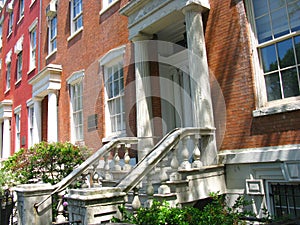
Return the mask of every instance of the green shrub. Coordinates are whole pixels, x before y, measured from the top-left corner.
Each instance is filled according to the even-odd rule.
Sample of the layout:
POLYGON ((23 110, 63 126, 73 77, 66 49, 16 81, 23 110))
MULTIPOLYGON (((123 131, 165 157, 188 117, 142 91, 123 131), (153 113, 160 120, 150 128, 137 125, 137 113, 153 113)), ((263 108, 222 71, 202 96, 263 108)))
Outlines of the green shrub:
MULTIPOLYGON (((21 149, 5 161, 3 167, 0 171, 0 175, 2 178, 1 173, 6 175, 6 178, 0 179, 0 192, 2 187, 11 187, 20 184, 36 183, 38 182, 49 183, 53 185, 57 183, 73 171, 74 167, 82 163, 90 154, 86 148, 76 146, 68 142, 64 143, 57 142, 53 143, 41 142, 28 149, 21 149)), ((53 220, 54 220, 57 214, 58 195, 52 196, 53 220)))
POLYGON ((135 215, 127 212, 123 206, 119 208, 123 218, 121 220, 114 217, 114 222, 124 222, 141 225, 149 225, 147 224, 156 225, 215 225, 225 225, 246 224, 246 222, 242 219, 248 216, 256 216, 244 208, 252 202, 245 200, 244 196, 240 196, 232 207, 226 206, 224 196, 215 193, 211 194, 212 202, 206 205, 203 210, 191 207, 178 208, 174 208, 170 207, 168 203, 164 202, 159 202, 154 200, 152 206, 149 208, 139 208, 135 215))
POLYGON ((5 173, 9 173, 13 179, 12 185, 41 182, 55 184, 59 182, 71 172, 73 171, 74 167, 80 164, 85 160, 84 153, 86 152, 86 148, 79 148, 79 147, 67 142, 63 143, 58 142, 54 143, 41 142, 28 149, 21 149, 13 155, 6 160, 2 169, 5 173))

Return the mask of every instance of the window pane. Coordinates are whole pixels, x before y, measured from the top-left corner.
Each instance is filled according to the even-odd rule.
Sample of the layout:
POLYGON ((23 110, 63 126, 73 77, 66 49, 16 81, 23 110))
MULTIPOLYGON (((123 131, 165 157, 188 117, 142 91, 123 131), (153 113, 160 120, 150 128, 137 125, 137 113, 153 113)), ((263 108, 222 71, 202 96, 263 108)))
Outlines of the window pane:
POLYGON ((278 53, 280 64, 280 68, 282 68, 295 65, 295 61, 294 52, 293 48, 292 39, 289 39, 278 43, 277 45, 278 53))
POLYGON ((268 5, 267 0, 253 0, 253 2, 255 17, 263 16, 261 15, 268 13, 268 5))
POLYGON ((294 96, 298 96, 300 94, 299 91, 298 78, 297 74, 297 70, 295 69, 290 69, 292 70, 287 70, 283 72, 282 73, 282 79, 284 96, 285 98, 294 96))
POLYGON ((119 114, 121 111, 120 98, 118 98, 114 101, 116 101, 116 112, 114 113, 119 114))
POLYGON ((263 67, 264 72, 268 72, 273 71, 278 69, 278 65, 276 57, 276 54, 275 45, 271 45, 261 49, 261 55, 262 59, 263 67))
POLYGON ((269 0, 270 8, 271 11, 273 11, 281 7, 285 6, 285 1, 281 0, 269 0))
POLYGON ((289 33, 289 29, 287 17, 286 8, 284 7, 278 10, 271 13, 272 23, 273 31, 275 39, 276 38, 289 33))
POLYGON ((122 130, 121 116, 119 114, 117 117, 117 124, 118 130, 122 130))
POLYGON ((289 17, 290 21, 291 31, 296 31, 300 30, 300 15, 299 11, 300 7, 300 1, 299 1, 288 5, 288 9, 289 17))
POLYGON ((297 59, 297 64, 300 64, 300 36, 298 36, 294 38, 296 51, 297 59))
POLYGON ((114 82, 114 96, 118 96, 119 94, 119 81, 117 80, 115 81, 114 82))
POLYGON ((268 101, 270 101, 280 99, 282 98, 281 93, 280 85, 280 81, 279 78, 278 73, 273 73, 275 74, 267 75, 265 77, 265 81, 267 93, 267 97, 268 101))
POLYGON ((272 39, 272 35, 269 16, 270 15, 266 15, 256 20, 256 22, 257 34, 259 43, 261 43, 272 39))

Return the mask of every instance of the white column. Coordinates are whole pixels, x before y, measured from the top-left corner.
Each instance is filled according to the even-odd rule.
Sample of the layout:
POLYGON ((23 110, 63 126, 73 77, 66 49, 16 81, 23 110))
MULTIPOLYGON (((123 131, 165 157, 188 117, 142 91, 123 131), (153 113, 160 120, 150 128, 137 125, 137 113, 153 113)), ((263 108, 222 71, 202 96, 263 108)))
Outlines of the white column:
POLYGON ((152 119, 153 117, 152 109, 151 92, 150 65, 149 67, 148 56, 147 41, 146 41, 149 37, 142 36, 138 36, 133 39, 134 43, 135 66, 136 98, 137 122, 137 137, 140 138, 138 144, 138 156, 140 160, 142 158, 150 151, 154 144, 153 137, 154 132, 152 119))
MULTIPOLYGON (((194 124, 195 127, 205 127, 214 128, 214 121, 211 95, 209 77, 209 70, 208 66, 205 42, 204 32, 202 18, 202 10, 208 9, 196 3, 191 3, 183 8, 183 12, 185 16, 187 38, 187 42, 189 53, 189 70, 191 82, 191 92, 194 124)), ((207 139, 202 139, 202 145, 205 146, 201 155, 201 160, 204 165, 211 165, 217 163, 217 152, 215 134, 207 139)))
POLYGON ((4 141, 3 136, 3 122, 1 119, 0 124, 0 158, 4 157, 3 156, 3 139, 4 141))
POLYGON ((11 154, 11 135, 10 124, 10 120, 11 118, 4 117, 3 124, 3 153, 2 157, 4 158, 8 158, 11 154))
POLYGON ((57 142, 58 140, 58 124, 57 105, 57 98, 56 91, 49 91, 48 96, 48 111, 47 136, 48 142, 57 142))
POLYGON ((40 142, 41 142, 42 122, 42 109, 41 104, 42 98, 36 97, 34 99, 34 113, 33 130, 33 143, 31 144, 36 144, 40 142))
POLYGON ((189 69, 191 81, 191 92, 193 104, 194 120, 194 126, 199 127, 214 127, 213 113, 212 106, 210 88, 209 77, 209 73, 205 43, 204 32, 202 20, 202 12, 205 8, 200 5, 192 3, 183 9, 183 13, 185 14, 186 29, 187 35, 187 41, 189 53, 189 69))

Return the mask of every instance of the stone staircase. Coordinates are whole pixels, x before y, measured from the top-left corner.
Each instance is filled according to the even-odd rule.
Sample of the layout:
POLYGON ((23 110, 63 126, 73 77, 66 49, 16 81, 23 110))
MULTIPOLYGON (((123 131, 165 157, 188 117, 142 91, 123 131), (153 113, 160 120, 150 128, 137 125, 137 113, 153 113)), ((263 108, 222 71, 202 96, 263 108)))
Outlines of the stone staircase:
MULTIPOLYGON (((161 201, 168 201, 173 207, 177 206, 192 205, 201 200, 208 198, 211 192, 216 192, 225 193, 224 165, 217 165, 217 154, 215 154, 215 142, 214 129, 210 128, 179 128, 170 132, 158 143, 154 147, 148 154, 135 165, 131 165, 134 160, 130 158, 130 148, 138 142, 138 138, 121 138, 111 141, 96 152, 62 181, 53 187, 52 195, 56 193, 63 193, 71 183, 79 179, 85 181, 80 189, 70 189, 65 197, 68 203, 69 221, 80 221, 83 225, 94 224, 101 224, 109 222, 113 216, 120 217, 118 206, 125 204, 130 209, 134 211, 141 206, 149 206, 154 199, 161 201)), ((61 201, 57 222, 63 222, 62 211, 63 209, 61 201)), ((42 201, 36 205, 37 209, 44 202, 42 201)))

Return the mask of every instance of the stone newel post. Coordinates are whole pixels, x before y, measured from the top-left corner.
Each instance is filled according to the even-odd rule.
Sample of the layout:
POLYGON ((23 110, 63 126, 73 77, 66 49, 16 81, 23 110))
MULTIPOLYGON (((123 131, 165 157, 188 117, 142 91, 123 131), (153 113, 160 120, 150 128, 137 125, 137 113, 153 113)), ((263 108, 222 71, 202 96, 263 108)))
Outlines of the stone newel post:
POLYGON ((27 225, 31 224, 38 225, 52 225, 52 202, 51 197, 49 198, 42 204, 36 210, 35 205, 46 199, 53 190, 53 186, 50 184, 23 184, 25 185, 20 185, 15 188, 17 195, 18 224, 21 225, 27 225))

